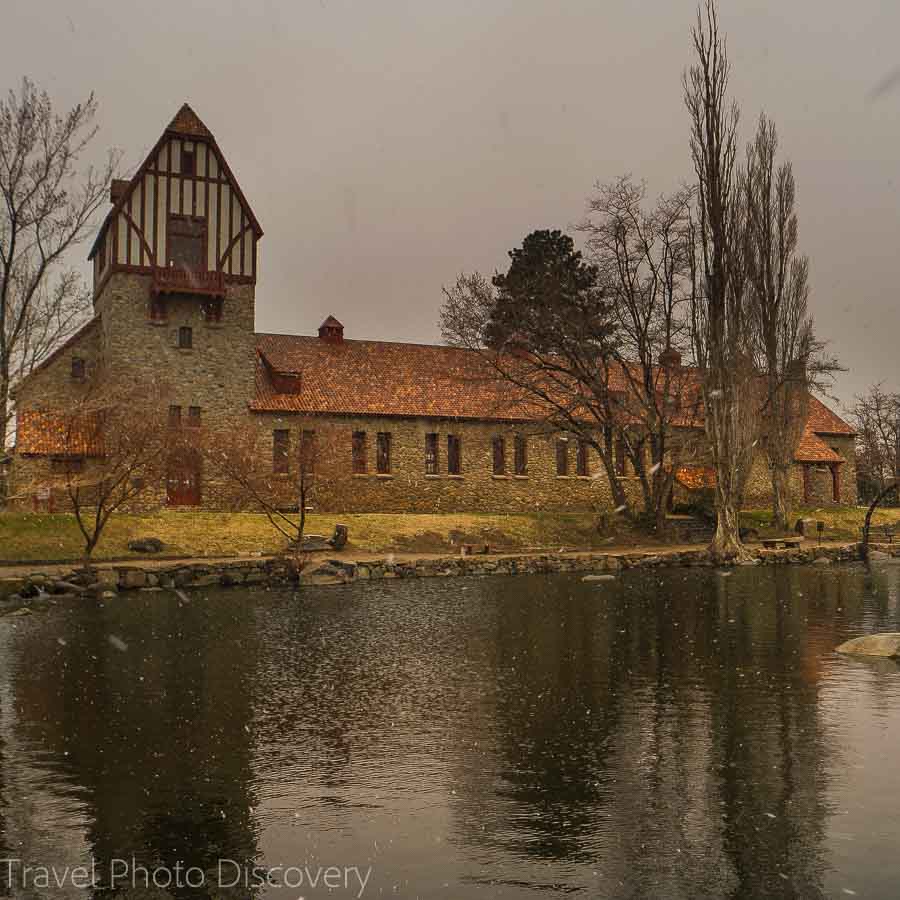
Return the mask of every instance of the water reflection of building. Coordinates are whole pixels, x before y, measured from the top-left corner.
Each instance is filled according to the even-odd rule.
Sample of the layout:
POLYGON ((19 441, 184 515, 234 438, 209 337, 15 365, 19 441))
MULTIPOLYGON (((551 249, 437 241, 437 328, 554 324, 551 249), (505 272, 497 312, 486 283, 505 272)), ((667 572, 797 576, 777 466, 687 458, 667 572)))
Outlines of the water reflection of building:
POLYGON ((497 689, 493 709, 496 761, 459 760, 457 789, 464 799, 456 821, 465 840, 497 860, 514 858, 540 872, 539 861, 560 860, 572 883, 596 896, 736 897, 823 896, 821 855, 827 810, 824 803, 826 749, 818 708, 821 649, 837 634, 844 619, 858 614, 859 585, 844 582, 860 576, 771 568, 721 577, 712 572, 675 574, 619 581, 600 596, 598 587, 555 581, 530 596, 519 588, 500 594, 495 628, 497 689))
MULTIPOLYGON (((249 606, 234 602, 228 616, 209 614, 209 602, 198 598, 186 606, 173 596, 151 595, 145 602, 135 599, 48 619, 10 643, 15 662, 8 679, 25 743, 48 770, 52 791, 61 797, 76 795, 81 804, 84 839, 101 872, 115 859, 136 859, 140 865, 174 867, 176 861, 214 872, 219 858, 249 861, 257 856, 251 775, 253 673, 257 653, 249 606)), ((218 896, 209 883, 207 896, 218 896)))

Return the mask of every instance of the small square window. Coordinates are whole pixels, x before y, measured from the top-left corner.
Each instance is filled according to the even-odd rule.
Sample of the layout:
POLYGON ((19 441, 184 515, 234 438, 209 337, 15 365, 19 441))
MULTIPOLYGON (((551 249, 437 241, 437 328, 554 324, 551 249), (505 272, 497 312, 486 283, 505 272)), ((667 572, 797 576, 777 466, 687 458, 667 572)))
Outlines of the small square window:
POLYGON ((197 406, 190 406, 188 409, 187 424, 191 427, 200 427, 201 423, 201 408, 197 406))
POLYGON ((84 359, 80 358, 73 358, 71 364, 71 376, 73 380, 81 381, 85 379, 86 368, 84 359))
POLYGON ((222 300, 217 298, 205 301, 202 306, 202 310, 205 321, 209 323, 217 323, 222 321, 222 300))
POLYGON ((180 405, 169 405, 168 421, 169 427, 176 428, 181 426, 181 416, 182 410, 180 405))
POLYGON ((181 326, 178 330, 178 345, 179 349, 191 349, 193 345, 192 342, 192 328, 188 326, 181 326))
POLYGON ((162 322, 166 321, 167 313, 166 301, 164 297, 160 296, 155 296, 151 298, 149 309, 149 314, 151 322, 162 322))

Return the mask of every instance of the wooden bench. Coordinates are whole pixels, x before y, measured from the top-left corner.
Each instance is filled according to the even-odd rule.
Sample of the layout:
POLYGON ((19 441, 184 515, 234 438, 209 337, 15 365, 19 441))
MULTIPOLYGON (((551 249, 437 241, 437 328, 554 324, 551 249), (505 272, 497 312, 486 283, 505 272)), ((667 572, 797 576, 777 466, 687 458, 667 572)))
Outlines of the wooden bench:
MULTIPOLYGON (((879 525, 870 525, 869 532, 869 541, 893 543, 893 537, 895 533, 895 527, 889 524, 883 524, 879 525)), ((864 525, 860 530, 863 538, 865 534, 864 525)))
POLYGON ((777 538, 761 539, 762 546, 767 549, 778 549, 782 547, 787 549, 798 548, 802 542, 802 538, 796 537, 781 537, 777 538))

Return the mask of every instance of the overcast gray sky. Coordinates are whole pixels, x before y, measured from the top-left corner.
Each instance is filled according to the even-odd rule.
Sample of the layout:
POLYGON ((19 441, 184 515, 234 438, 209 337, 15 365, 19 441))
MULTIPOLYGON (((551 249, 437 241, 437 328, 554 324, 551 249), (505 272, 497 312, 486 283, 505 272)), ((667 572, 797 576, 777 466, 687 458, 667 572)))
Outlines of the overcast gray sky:
MULTIPOLYGON (((344 322, 348 337, 437 342, 441 287, 462 270, 505 268, 507 251, 535 227, 568 227, 579 219, 592 184, 628 171, 647 180, 653 193, 671 189, 691 175, 680 75, 689 58, 694 0, 292 0, 152 0, 5 0, 0 85, 13 88, 24 73, 49 90, 59 108, 94 90, 101 104, 99 145, 121 147, 128 170, 137 166, 182 102, 188 101, 215 135, 266 233, 261 244, 256 328, 309 334, 331 312, 344 322)), ((820 334, 849 369, 836 388, 842 399, 881 379, 899 389, 900 318, 896 276, 900 245, 900 42, 900 3, 871 0, 722 0, 722 25, 728 34, 733 66, 732 92, 742 107, 745 140, 762 108, 776 120, 784 152, 793 160, 798 187, 801 248, 811 257, 812 305, 820 334)))

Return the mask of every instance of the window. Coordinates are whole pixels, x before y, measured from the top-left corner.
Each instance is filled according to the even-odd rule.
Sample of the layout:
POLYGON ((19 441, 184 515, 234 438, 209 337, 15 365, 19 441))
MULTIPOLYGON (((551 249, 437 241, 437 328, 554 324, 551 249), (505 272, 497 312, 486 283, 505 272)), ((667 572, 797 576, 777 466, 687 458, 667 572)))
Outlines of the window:
POLYGON ((811 480, 811 466, 807 465, 803 465, 802 469, 803 479, 803 496, 804 502, 810 502, 812 493, 811 480))
POLYGON ((273 432, 273 459, 272 468, 274 474, 287 474, 289 471, 290 447, 290 431, 287 429, 275 429, 273 432))
POLYGON ((378 474, 390 474, 391 470, 391 433, 377 433, 377 455, 376 466, 378 474))
POLYGON ((626 471, 625 466, 626 458, 625 443, 623 437, 617 437, 615 441, 614 450, 615 471, 617 476, 624 477, 626 471))
POLYGON ((208 299, 202 303, 202 311, 204 319, 207 323, 216 323, 221 322, 222 316, 222 299, 208 299))
POLYGON ((301 473, 306 474, 311 474, 315 471, 316 451, 316 432, 313 430, 303 430, 301 434, 300 461, 301 473))
POLYGON ((576 468, 576 474, 579 476, 588 476, 588 446, 586 441, 579 439, 577 445, 576 468))
POLYGON ((187 425, 191 427, 200 427, 201 421, 201 408, 197 406, 188 407, 187 425))
POLYGON ((448 435, 447 462, 448 475, 461 475, 462 464, 461 451, 461 440, 460 435, 448 435))
POLYGON ((180 427, 181 423, 181 414, 182 410, 180 405, 169 405, 168 421, 169 427, 176 428, 180 427))
POLYGON ((514 463, 515 473, 518 477, 527 475, 527 438, 523 435, 516 435, 514 447, 514 463))
POLYGON ((85 360, 81 358, 73 358, 71 362, 71 376, 73 380, 81 381, 85 379, 85 373, 86 369, 85 364, 85 360))
POLYGON ((194 176, 196 170, 195 165, 195 155, 193 146, 189 148, 182 144, 181 159, 181 174, 194 176))
POLYGON ((557 476, 564 476, 568 475, 568 439, 558 439, 556 443, 556 472, 557 476))
POLYGON ((505 467, 505 442, 504 437, 493 437, 493 474, 496 476, 502 476, 506 474, 505 467))
POLYGON ((352 439, 352 470, 353 474, 365 474, 367 471, 367 449, 366 432, 361 431, 353 432, 352 439))
POLYGON ((434 433, 425 434, 425 471, 426 475, 435 475, 439 474, 439 452, 438 435, 434 433))
POLYGON ((840 502, 841 497, 840 484, 840 471, 837 465, 831 465, 832 487, 832 498, 834 502, 840 502))
POLYGON ((167 316, 167 310, 165 297, 160 296, 151 297, 149 312, 150 320, 154 322, 162 322, 166 320, 167 316))
POLYGON ((178 330, 178 347, 181 349, 192 349, 192 328, 188 326, 181 326, 178 330))
POLYGON ((206 222, 204 218, 170 215, 168 220, 167 243, 168 266, 191 271, 206 271, 206 222))

